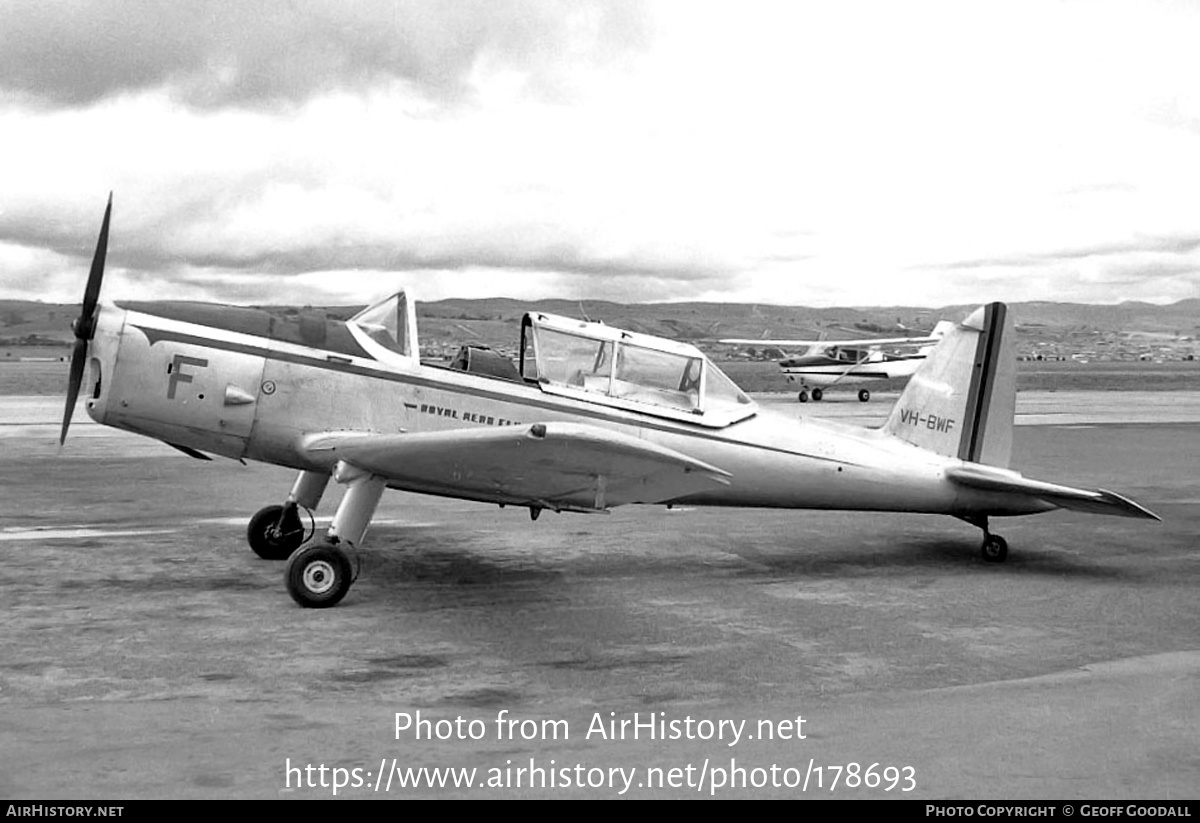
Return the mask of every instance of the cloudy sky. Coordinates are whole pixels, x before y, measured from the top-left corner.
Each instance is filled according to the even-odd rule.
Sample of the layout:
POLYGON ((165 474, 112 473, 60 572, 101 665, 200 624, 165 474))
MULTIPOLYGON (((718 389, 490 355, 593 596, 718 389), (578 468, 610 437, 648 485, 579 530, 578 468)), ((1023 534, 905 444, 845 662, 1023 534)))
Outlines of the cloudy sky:
POLYGON ((95 0, 0 0, 0 297, 78 302, 108 191, 115 197, 105 296, 319 304, 365 302, 405 286, 426 299, 490 296, 638 301, 709 300, 816 305, 938 305, 993 300, 1146 301, 1162 303, 1200 296, 1200 2, 1060 2, 817 2, 561 0, 313 0, 95 0))

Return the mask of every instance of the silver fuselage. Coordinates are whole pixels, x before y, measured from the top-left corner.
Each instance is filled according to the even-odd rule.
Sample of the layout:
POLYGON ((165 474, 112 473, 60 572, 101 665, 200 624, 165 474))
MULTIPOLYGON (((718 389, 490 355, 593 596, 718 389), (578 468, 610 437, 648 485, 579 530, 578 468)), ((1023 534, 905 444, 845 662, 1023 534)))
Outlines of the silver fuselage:
MULTIPOLYGON (((304 449, 304 440, 313 434, 345 431, 386 434, 569 421, 613 429, 685 454, 730 473, 730 483, 671 502, 726 506, 872 510, 939 513, 963 516, 1029 514, 1055 508, 1032 497, 968 489, 945 478, 945 470, 962 462, 936 454, 879 431, 760 409, 739 421, 718 428, 548 393, 535 381, 504 380, 410 362, 382 362, 369 356, 208 326, 137 310, 103 306, 89 353, 94 374, 84 391, 89 415, 99 423, 132 431, 195 450, 305 470, 332 470, 304 449)), ((401 479, 389 478, 388 486, 418 492, 435 492, 401 479)))

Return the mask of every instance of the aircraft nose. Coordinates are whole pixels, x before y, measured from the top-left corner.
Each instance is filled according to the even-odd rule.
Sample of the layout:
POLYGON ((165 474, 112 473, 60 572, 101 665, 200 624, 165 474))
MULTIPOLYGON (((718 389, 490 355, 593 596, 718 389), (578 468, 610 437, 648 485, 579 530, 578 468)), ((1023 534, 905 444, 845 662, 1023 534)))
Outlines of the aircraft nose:
POLYGON ((99 309, 96 324, 96 332, 89 346, 85 379, 81 387, 81 395, 85 398, 84 406, 89 416, 97 423, 105 423, 108 407, 108 400, 114 379, 121 337, 116 332, 123 324, 122 311, 106 306, 99 309))
POLYGON ((103 422, 104 412, 104 405, 102 401, 105 369, 99 357, 92 357, 89 361, 87 381, 85 385, 86 398, 85 407, 90 417, 97 422, 103 422))

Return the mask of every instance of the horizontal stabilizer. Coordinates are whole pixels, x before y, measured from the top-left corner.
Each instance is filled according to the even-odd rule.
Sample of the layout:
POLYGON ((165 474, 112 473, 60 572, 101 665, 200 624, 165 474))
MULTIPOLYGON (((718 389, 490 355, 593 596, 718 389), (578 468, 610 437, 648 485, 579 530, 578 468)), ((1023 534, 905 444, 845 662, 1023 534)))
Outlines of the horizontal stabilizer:
POLYGON ((624 504, 667 502, 729 483, 729 473, 681 453, 632 436, 594 426, 562 423, 540 423, 529 425, 393 434, 341 432, 312 435, 303 442, 304 452, 320 462, 341 461, 388 480, 394 487, 454 497, 552 509, 593 512, 624 504))
POLYGON ((1010 493, 1035 497, 1055 507, 1084 512, 1138 518, 1161 520, 1157 515, 1136 503, 1114 492, 1103 490, 1091 491, 1028 479, 1017 473, 984 468, 978 465, 964 465, 947 469, 946 474, 953 481, 967 487, 988 491, 1010 493))

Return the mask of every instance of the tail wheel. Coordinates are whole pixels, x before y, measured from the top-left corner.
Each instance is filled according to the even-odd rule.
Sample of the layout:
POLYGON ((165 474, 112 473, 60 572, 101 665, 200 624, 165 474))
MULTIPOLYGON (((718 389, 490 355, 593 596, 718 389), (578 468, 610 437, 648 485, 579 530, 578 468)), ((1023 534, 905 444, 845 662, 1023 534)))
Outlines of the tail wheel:
POLYGON ((338 546, 330 543, 321 543, 298 550, 289 558, 285 573, 285 583, 289 594, 300 606, 308 608, 327 608, 335 605, 343 599, 353 582, 353 571, 351 562, 345 551, 338 546))
POLYGON ((870 398, 870 392, 866 389, 860 389, 858 393, 858 398, 860 402, 868 402, 870 398))
POLYGON ((998 535, 990 534, 986 534, 982 546, 982 556, 985 561, 995 563, 1003 562, 1007 558, 1008 548, 1005 539, 998 535))

